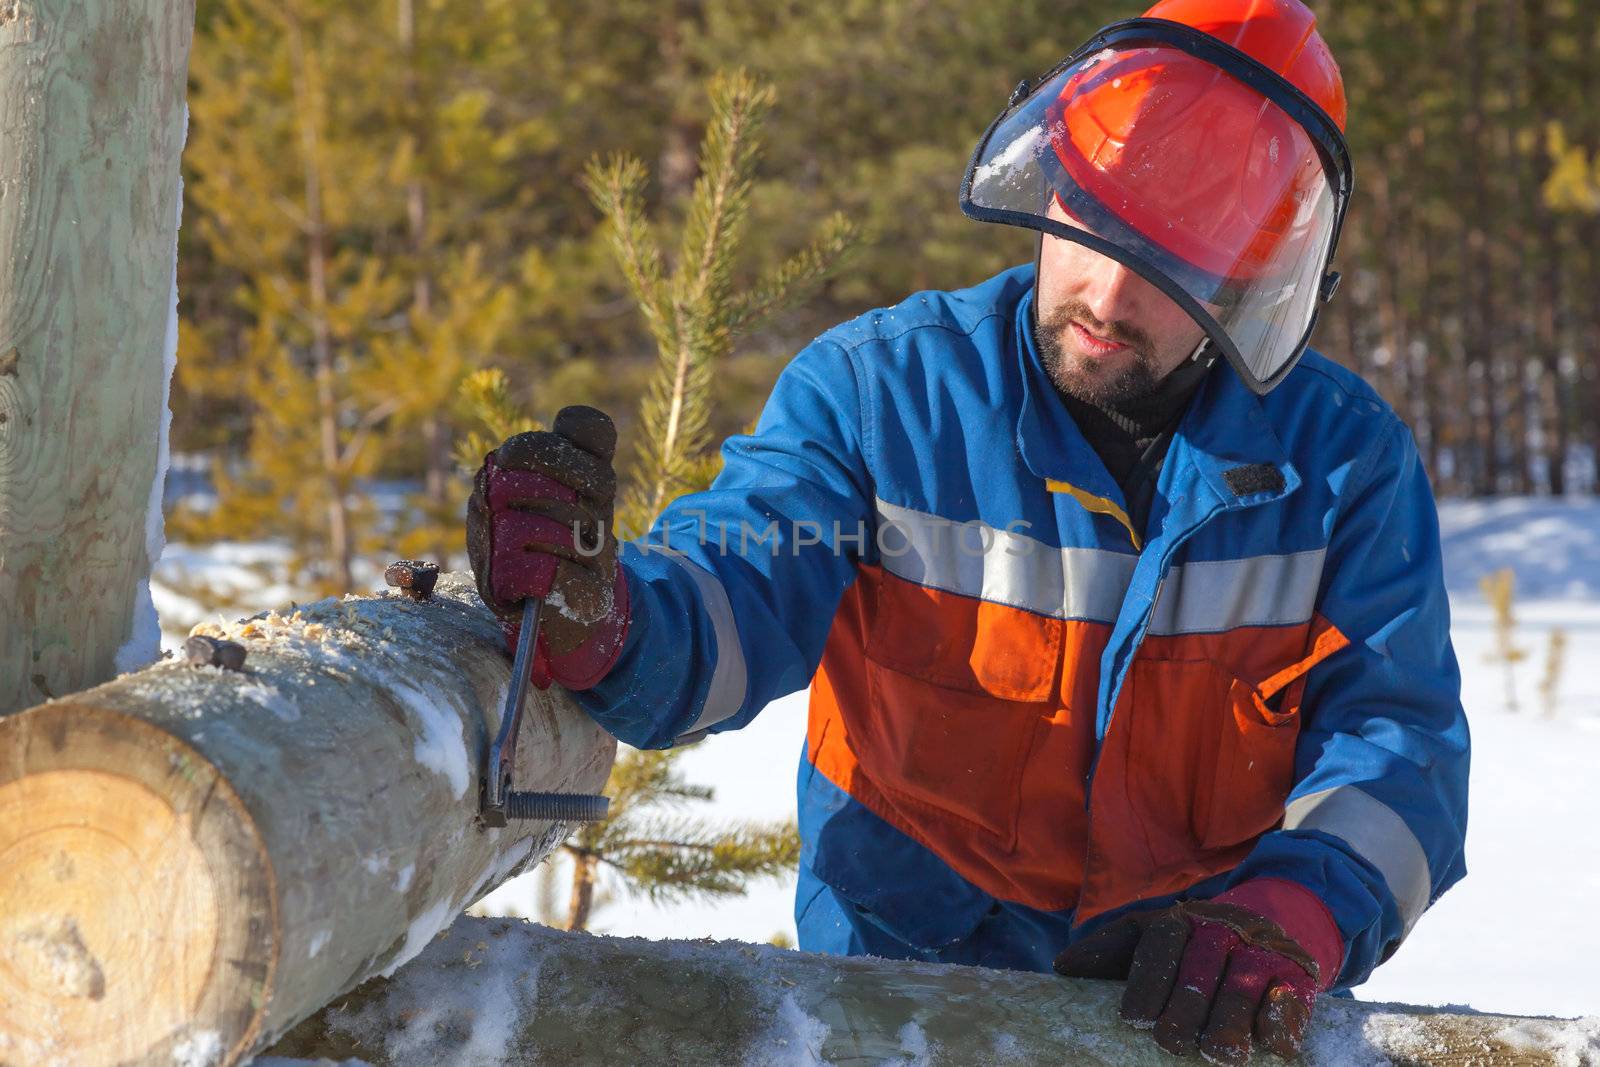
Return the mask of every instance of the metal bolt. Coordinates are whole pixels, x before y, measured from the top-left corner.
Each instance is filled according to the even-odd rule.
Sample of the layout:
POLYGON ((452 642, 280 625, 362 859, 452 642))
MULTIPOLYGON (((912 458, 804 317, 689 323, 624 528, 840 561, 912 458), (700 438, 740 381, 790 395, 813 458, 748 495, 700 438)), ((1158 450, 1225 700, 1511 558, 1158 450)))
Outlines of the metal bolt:
POLYGON ((199 635, 186 639, 184 651, 190 666, 213 666, 232 671, 242 671, 247 654, 245 647, 236 642, 199 635))
POLYGON ((543 792, 512 792, 507 795, 507 815, 510 819, 525 820, 536 819, 565 822, 597 822, 606 820, 609 812, 609 798, 602 795, 566 794, 543 792))
POLYGON ((385 570, 385 580, 388 585, 399 590, 416 601, 425 601, 431 596, 439 573, 438 564, 415 560, 400 560, 392 563, 385 570))

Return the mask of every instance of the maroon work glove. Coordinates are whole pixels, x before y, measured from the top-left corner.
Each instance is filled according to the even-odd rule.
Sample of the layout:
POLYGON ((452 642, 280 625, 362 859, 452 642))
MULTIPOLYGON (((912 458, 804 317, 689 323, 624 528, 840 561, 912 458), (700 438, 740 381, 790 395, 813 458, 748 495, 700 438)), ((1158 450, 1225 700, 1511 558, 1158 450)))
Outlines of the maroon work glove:
POLYGON ((510 649, 519 634, 522 602, 532 596, 545 597, 531 678, 535 685, 546 689, 552 680, 572 689, 587 689, 598 683, 620 656, 629 621, 628 590, 612 530, 616 480, 612 464, 617 436, 610 418, 592 407, 568 406, 558 413, 550 430, 521 433, 508 439, 484 459, 468 503, 466 525, 468 554, 481 598, 499 617, 510 649))
POLYGON ((1075 977, 1128 980, 1119 1011, 1123 1020, 1138 1028, 1152 1028, 1159 1047, 1182 1057, 1199 1053, 1216 1062, 1239 1064, 1249 1061, 1254 1043, 1285 1059, 1298 1055, 1318 993, 1331 986, 1343 961, 1343 941, 1324 903, 1305 887, 1284 880, 1265 878, 1245 882, 1214 900, 1181 902, 1164 909, 1123 916, 1063 951, 1053 963, 1057 973, 1075 977))

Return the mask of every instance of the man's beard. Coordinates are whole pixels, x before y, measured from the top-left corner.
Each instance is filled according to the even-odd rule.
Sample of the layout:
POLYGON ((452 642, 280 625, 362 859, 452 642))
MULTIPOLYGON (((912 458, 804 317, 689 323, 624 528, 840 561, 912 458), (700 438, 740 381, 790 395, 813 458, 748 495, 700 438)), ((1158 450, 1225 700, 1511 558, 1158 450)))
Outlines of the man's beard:
MULTIPOLYGON (((1087 403, 1114 409, 1133 405, 1153 395, 1162 381, 1155 370, 1150 339, 1137 329, 1119 323, 1111 339, 1128 343, 1133 362, 1114 374, 1104 374, 1099 362, 1066 349, 1064 339, 1074 321, 1099 322, 1081 301, 1069 300, 1054 309, 1048 317, 1037 321, 1036 339, 1045 369, 1058 390, 1087 403)), ((1098 336, 1108 336, 1095 328, 1098 336)))

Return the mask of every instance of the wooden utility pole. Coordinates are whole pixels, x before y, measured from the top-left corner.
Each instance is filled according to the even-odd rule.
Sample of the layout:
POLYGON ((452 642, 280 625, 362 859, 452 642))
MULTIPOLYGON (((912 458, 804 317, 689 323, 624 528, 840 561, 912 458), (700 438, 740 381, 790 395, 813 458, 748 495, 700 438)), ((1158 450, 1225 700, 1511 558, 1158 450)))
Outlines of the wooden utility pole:
MULTIPOLYGON (((468 1061, 484 1066, 671 1064, 693 1067, 733 1064, 915 1065, 957 1067, 984 1064, 1164 1067, 1181 1061, 1159 1050, 1149 1035, 1117 1021, 1121 983, 1061 978, 1054 975, 859 957, 841 958, 728 942, 621 939, 566 932, 515 920, 464 919, 392 979, 372 981, 290 1032, 268 1053, 326 1064, 349 1056, 377 1067, 423 1067, 468 1061)), ((1316 1006, 1302 1067, 1362 1064, 1514 1066, 1588 1063, 1600 1047, 1600 1018, 1567 1021, 1349 1001, 1325 996, 1316 1006)), ((1265 1067, 1283 1062, 1261 1053, 1252 1061, 1265 1067)))
MULTIPOLYGON (((502 634, 466 575, 446 575, 423 603, 395 595, 338 598, 205 631, 245 649, 241 670, 175 660, 122 676, 108 684, 0 719, 0 1065, 232 1064, 355 984, 400 966, 418 953, 468 905, 561 844, 569 827, 546 821, 515 821, 502 829, 477 823, 480 768, 510 679, 502 634)), ((596 793, 608 779, 616 742, 559 691, 531 692, 517 752, 517 789, 596 793)))
POLYGON ((168 416, 166 400, 176 344, 175 267, 187 69, 194 18, 194 0, 0 0, 0 714, 98 683, 155 657, 160 639, 146 581, 161 546, 161 472, 168 416))

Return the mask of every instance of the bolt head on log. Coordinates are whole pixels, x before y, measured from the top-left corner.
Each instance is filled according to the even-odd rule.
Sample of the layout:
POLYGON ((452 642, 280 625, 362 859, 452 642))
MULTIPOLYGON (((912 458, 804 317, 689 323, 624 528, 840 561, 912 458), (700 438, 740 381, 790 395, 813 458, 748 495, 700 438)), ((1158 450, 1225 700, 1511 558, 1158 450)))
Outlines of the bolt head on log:
POLYGON ((432 595, 439 573, 438 565, 430 562, 413 560, 400 560, 389 564, 385 571, 385 582, 391 587, 396 588, 416 600, 421 601, 428 599, 432 595))
POLYGON ((211 666, 233 671, 241 671, 248 653, 244 646, 236 642, 197 634, 188 638, 184 646, 187 662, 192 666, 211 666))

